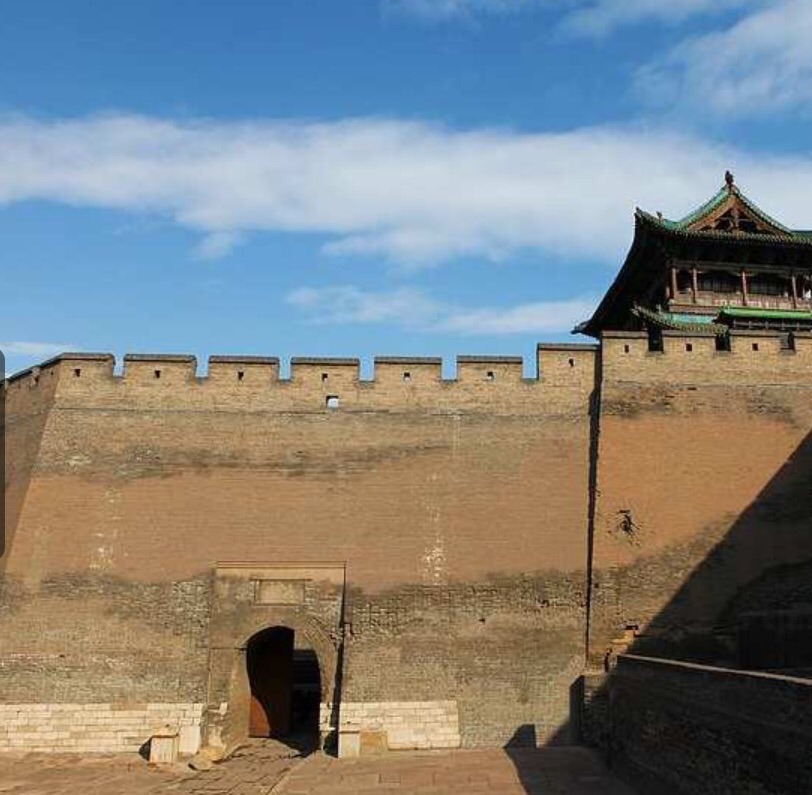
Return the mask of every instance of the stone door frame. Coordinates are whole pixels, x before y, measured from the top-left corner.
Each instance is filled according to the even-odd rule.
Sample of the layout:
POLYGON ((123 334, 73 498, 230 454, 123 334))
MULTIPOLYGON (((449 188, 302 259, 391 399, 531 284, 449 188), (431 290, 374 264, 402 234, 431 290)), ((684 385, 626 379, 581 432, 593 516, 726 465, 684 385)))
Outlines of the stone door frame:
POLYGON ((344 564, 287 563, 283 564, 253 563, 217 564, 214 575, 209 641, 208 691, 203 730, 203 745, 224 756, 247 741, 251 694, 246 661, 248 642, 258 633, 273 627, 287 627, 314 652, 318 662, 321 681, 321 704, 330 704, 336 701, 336 683, 340 681, 339 665, 346 577, 344 564))

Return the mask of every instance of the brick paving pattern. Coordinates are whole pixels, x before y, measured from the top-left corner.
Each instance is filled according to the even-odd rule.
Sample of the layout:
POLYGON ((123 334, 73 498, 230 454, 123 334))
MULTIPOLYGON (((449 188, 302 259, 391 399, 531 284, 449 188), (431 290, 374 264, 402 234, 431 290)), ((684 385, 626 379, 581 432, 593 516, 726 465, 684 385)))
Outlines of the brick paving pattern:
POLYGON ((158 795, 165 792, 181 795, 368 795, 476 795, 480 793, 507 795, 632 795, 632 791, 613 779, 597 757, 584 749, 521 749, 442 752, 405 752, 342 761, 317 753, 302 760, 295 751, 275 743, 258 743, 238 751, 232 758, 205 772, 195 772, 183 764, 168 768, 153 768, 135 755, 85 757, 80 755, 0 754, 0 795, 158 795))
POLYGON ((171 767, 153 767, 136 755, 97 756, 42 754, 0 754, 0 795, 158 795, 164 793, 176 793, 180 795, 269 795, 285 773, 300 761, 298 752, 273 741, 251 745, 239 750, 228 761, 203 772, 194 771, 183 762, 171 767))
POLYGON ((508 795, 633 795, 632 791, 612 777, 597 756, 583 748, 556 749, 496 749, 469 751, 392 754, 348 760, 339 760, 321 755, 310 757, 290 773, 274 792, 280 795, 393 795, 474 795, 481 793, 508 795))

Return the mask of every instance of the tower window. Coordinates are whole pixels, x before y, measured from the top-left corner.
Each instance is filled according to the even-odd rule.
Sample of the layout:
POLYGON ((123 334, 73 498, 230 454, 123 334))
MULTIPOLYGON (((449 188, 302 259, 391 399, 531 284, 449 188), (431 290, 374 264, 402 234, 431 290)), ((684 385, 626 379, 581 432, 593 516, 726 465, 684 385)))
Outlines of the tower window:
POLYGON ((411 379, 411 373, 407 371, 403 373, 403 381, 408 383, 411 379))
POLYGON ((730 273, 722 271, 711 271, 698 274, 698 289, 705 292, 724 293, 736 293, 741 291, 741 282, 740 277, 730 273))
POLYGON ((748 290, 751 294, 775 296, 779 296, 789 298, 791 291, 791 285, 787 279, 769 274, 756 274, 750 277, 748 284, 748 290))
POLYGON ((677 291, 681 293, 687 293, 691 291, 692 285, 692 280, 691 273, 686 270, 679 270, 677 273, 677 291))
POLYGON ((154 378, 156 379, 160 379, 161 375, 161 370, 157 369, 155 370, 154 371, 154 378))
POLYGON ((492 382, 495 380, 495 375, 494 371, 487 371, 486 378, 487 381, 492 382))
POLYGON ((333 410, 340 408, 340 400, 339 396, 335 395, 330 395, 326 397, 326 408, 333 410))

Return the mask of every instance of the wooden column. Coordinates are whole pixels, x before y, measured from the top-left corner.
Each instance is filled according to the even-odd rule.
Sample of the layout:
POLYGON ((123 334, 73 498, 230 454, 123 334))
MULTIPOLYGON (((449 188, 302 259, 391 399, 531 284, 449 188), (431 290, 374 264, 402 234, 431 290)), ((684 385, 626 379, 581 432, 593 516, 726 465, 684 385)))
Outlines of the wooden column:
POLYGON ((746 306, 748 305, 748 292, 747 277, 746 273, 743 268, 741 274, 741 285, 743 300, 743 305, 746 306))
POLYGON ((673 265, 670 269, 670 277, 671 297, 674 302, 677 298, 677 274, 676 269, 673 265))
POLYGON ((797 308, 798 304, 798 296, 796 275, 793 273, 790 278, 791 282, 791 287, 793 308, 797 308))
POLYGON ((698 283, 697 275, 697 271, 696 267, 692 267, 691 271, 692 285, 692 301, 695 305, 697 303, 698 283))

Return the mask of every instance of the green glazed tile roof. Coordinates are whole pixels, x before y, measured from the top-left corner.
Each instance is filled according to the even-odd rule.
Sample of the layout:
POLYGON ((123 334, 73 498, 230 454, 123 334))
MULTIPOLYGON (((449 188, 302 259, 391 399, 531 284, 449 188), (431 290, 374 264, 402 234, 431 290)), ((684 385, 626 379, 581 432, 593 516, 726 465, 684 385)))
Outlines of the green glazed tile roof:
POLYGON ((682 314, 653 310, 637 305, 632 310, 633 314, 648 322, 656 325, 661 328, 681 331, 709 333, 717 335, 725 334, 728 330, 727 326, 717 323, 715 316, 682 314))
POLYGON ((720 315, 726 315, 731 317, 748 318, 792 319, 812 320, 812 312, 801 310, 792 310, 766 309, 755 307, 725 307, 720 310, 720 315))
MULTIPOLYGON (((772 240, 812 243, 812 230, 794 230, 787 227, 761 209, 734 184, 731 177, 731 183, 725 185, 708 201, 679 220, 666 219, 659 215, 654 215, 638 209, 637 214, 659 227, 673 232, 692 235, 697 234, 706 237, 721 235, 730 237, 730 232, 717 230, 691 230, 690 227, 712 213, 732 196, 748 209, 752 214, 774 230, 775 234, 767 236, 772 240)), ((735 237, 740 239, 765 238, 759 233, 737 231, 735 237)))
POLYGON ((709 214, 726 201, 731 194, 735 195, 750 211, 764 222, 776 228, 782 232, 791 235, 796 233, 773 218, 762 210, 735 186, 729 187, 725 185, 707 202, 678 221, 663 219, 661 223, 669 228, 676 229, 685 229, 705 216, 709 214))
POLYGON ((715 230, 693 230, 679 226, 680 222, 669 221, 657 217, 638 208, 635 216, 654 227, 675 235, 690 238, 715 239, 728 241, 755 242, 765 244, 800 244, 806 246, 812 245, 812 231, 804 230, 791 230, 768 235, 752 232, 734 232, 715 230))

